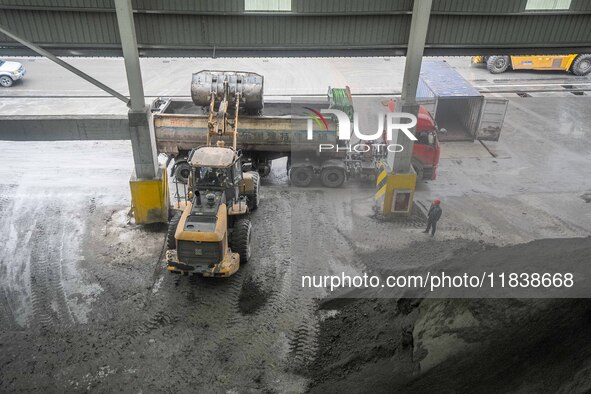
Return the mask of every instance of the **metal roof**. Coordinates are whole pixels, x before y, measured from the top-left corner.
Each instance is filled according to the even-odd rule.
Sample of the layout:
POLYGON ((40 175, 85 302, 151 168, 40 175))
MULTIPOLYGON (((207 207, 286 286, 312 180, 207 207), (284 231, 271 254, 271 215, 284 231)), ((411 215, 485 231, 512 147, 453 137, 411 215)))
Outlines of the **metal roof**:
POLYGON ((235 151, 229 148, 213 147, 201 147, 194 152, 191 158, 191 165, 197 167, 204 167, 225 168, 230 166, 234 163, 235 155, 235 151))
POLYGON ((480 97, 481 93, 479 92, 454 69, 445 61, 422 61, 419 83, 416 98, 445 97, 480 97))
MULTIPOLYGON (((245 0, 207 1, 135 0, 133 4, 138 45, 141 56, 359 56, 405 55, 412 13, 413 0, 291 0, 291 12, 245 11, 245 0)), ((570 10, 540 11, 526 10, 527 0, 474 1, 470 0, 434 0, 424 55, 501 54, 567 52, 591 52, 591 36, 588 28, 591 24, 591 0, 571 0, 570 10)), ((113 0, 0 0, 0 24, 22 37, 45 47, 57 55, 86 56, 122 56, 113 0)), ((0 55, 31 55, 30 51, 0 34, 0 55)))

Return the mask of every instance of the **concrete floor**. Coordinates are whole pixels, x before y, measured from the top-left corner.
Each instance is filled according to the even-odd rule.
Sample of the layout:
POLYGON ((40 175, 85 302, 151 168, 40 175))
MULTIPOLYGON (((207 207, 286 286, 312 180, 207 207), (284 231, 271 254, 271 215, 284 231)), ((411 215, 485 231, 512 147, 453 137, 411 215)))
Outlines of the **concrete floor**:
POLYGON ((424 185, 418 195, 427 199, 437 196, 443 198, 447 207, 456 213, 446 216, 446 222, 465 221, 472 224, 484 239, 512 243, 547 237, 569 237, 588 234, 591 230, 591 209, 580 196, 591 189, 591 171, 587 164, 591 159, 591 153, 587 146, 590 130, 588 125, 590 98, 567 97, 557 98, 511 98, 500 142, 485 142, 492 152, 498 152, 498 157, 492 157, 481 150, 476 154, 471 150, 454 148, 446 154, 447 144, 442 147, 441 169, 437 180, 424 185), (494 223, 500 227, 496 229, 490 223, 494 223))
MULTIPOLYGON (((4 245, 0 253, 0 391, 112 391, 127 387, 146 392, 206 389, 212 392, 304 392, 310 379, 306 373, 317 351, 320 322, 325 318, 317 311, 315 298, 326 296, 326 291, 301 289, 302 274, 362 273, 390 267, 422 268, 440 262, 475 240, 502 246, 543 238, 586 237, 591 231, 591 206, 580 196, 591 192, 590 98, 567 95, 559 97, 511 98, 504 128, 499 143, 479 144, 443 145, 438 180, 419 184, 416 200, 426 206, 434 196, 442 197, 444 214, 434 241, 421 234, 423 222, 402 223, 380 222, 372 218, 372 188, 352 183, 340 190, 289 188, 283 163, 276 164, 270 177, 263 180, 261 208, 253 215, 253 259, 232 278, 224 281, 190 280, 167 273, 161 257, 165 228, 135 226, 128 221, 129 198, 128 181, 133 166, 129 142, 0 142, 0 244, 4 245), (385 260, 362 259, 365 253, 383 249, 392 257, 385 260)), ((279 76, 289 68, 293 89, 306 93, 324 93, 327 83, 377 91, 396 88, 399 81, 380 82, 362 70, 364 59, 331 61, 310 78, 308 63, 259 61, 257 70, 270 70, 266 92, 282 93, 279 76)), ((95 89, 56 71, 53 78, 35 79, 47 65, 36 59, 25 84, 1 91, 3 95, 97 94, 95 89), (42 87, 36 93, 28 89, 37 81, 42 87)), ((148 94, 179 93, 188 91, 188 78, 173 78, 196 60, 162 63, 163 58, 143 62, 148 94)), ((120 69, 109 67, 116 59, 78 60, 95 66, 94 75, 125 92, 120 69)), ((24 97, 19 112, 51 111, 36 106, 38 102, 24 97)), ((97 111, 85 101, 71 107, 60 97, 56 102, 68 109, 97 111)), ((466 66, 464 72, 491 82, 498 78, 466 66)), ((101 110, 126 111, 117 103, 100 106, 101 110)), ((219 59, 199 65, 199 69, 223 65, 219 59)), ((15 98, 1 100, 3 108, 14 107, 15 98)), ((378 59, 381 68, 401 61, 378 59)), ((572 77, 550 73, 548 79, 572 77)), ((508 72, 503 78, 521 80, 508 72)), ((94 98, 102 104, 112 99, 94 98)))

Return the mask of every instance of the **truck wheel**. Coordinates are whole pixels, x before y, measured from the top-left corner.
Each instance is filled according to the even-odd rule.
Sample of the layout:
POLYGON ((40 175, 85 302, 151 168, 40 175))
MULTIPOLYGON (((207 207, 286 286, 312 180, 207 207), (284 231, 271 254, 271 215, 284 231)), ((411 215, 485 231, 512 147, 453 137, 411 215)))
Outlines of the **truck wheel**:
POLYGON ((510 60, 509 56, 490 56, 487 61, 487 68, 490 73, 494 74, 498 74, 503 72, 507 70, 510 64, 510 60))
POLYGON ((247 196, 247 202, 248 208, 252 211, 256 210, 258 207, 260 200, 259 187, 260 189, 260 178, 258 173, 257 172, 253 172, 253 176, 254 190, 252 194, 247 196))
POLYGON ((250 242, 251 240, 251 224, 250 219, 244 218, 242 219, 238 219, 235 223, 234 228, 229 240, 230 248, 233 252, 240 254, 240 262, 245 263, 249 261, 251 252, 250 242))
POLYGON ((585 76, 591 72, 591 54, 583 54, 577 56, 572 65, 571 70, 575 75, 580 76, 585 76))
POLYGON ((176 249, 176 240, 175 235, 182 213, 183 212, 177 212, 172 218, 169 223, 168 227, 167 236, 167 249, 172 250, 176 249))
POLYGON ((321 172, 320 177, 322 184, 326 187, 333 188, 337 188, 342 186, 345 180, 345 175, 344 171, 340 168, 324 168, 321 172))
POLYGON ((176 163, 174 172, 174 176, 178 182, 185 184, 187 184, 191 172, 191 168, 188 162, 184 161, 176 163))
POLYGON ((266 177, 270 174, 271 170, 272 164, 270 161, 269 163, 258 167, 257 169, 260 176, 262 177, 266 177))
POLYGON ((291 182, 296 186, 301 187, 308 187, 313 179, 313 172, 311 168, 307 167, 292 167, 289 174, 291 182))
POLYGON ((0 85, 2 85, 4 87, 9 87, 13 85, 13 81, 11 77, 5 75, 1 75, 3 76, 0 76, 0 85))

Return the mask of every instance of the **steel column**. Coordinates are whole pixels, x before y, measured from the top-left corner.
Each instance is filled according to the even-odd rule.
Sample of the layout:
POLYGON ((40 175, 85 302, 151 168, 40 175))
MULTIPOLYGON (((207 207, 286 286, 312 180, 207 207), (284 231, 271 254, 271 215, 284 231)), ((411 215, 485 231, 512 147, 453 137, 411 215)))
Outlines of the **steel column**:
POLYGON ((131 0, 115 0, 115 4, 118 24, 128 83, 131 100, 131 110, 138 111, 143 111, 145 106, 144 93, 137 45, 131 0))
POLYGON ((115 4, 121 42, 130 96, 130 110, 128 115, 129 119, 130 131, 135 168, 136 179, 152 179, 156 177, 158 170, 157 152, 155 138, 150 122, 150 111, 145 104, 144 91, 139 60, 131 0, 116 0, 115 4))
MULTIPOLYGON (((416 117, 419 108, 416 104, 416 94, 427 33, 431 11, 432 4, 432 0, 414 0, 413 11, 408 43, 405 66, 401 98, 401 112, 413 113, 416 117)), ((393 173, 407 173, 410 171, 413 147, 413 141, 408 138, 399 130, 396 137, 396 143, 403 146, 403 151, 398 153, 392 153, 388 155, 387 162, 393 173)))

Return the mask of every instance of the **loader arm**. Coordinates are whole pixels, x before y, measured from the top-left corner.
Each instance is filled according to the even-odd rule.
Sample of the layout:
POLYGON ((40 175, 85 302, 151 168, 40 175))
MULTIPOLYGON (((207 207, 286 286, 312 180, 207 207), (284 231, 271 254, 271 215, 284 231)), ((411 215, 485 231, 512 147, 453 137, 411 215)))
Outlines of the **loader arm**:
POLYGON ((216 94, 212 91, 210 102, 210 111, 208 121, 208 125, 207 146, 212 146, 212 138, 217 136, 216 144, 219 146, 224 146, 223 137, 226 135, 232 135, 233 149, 236 150, 237 146, 237 133, 239 117, 241 94, 237 90, 231 94, 227 77, 223 82, 223 98, 219 104, 217 112, 215 110, 216 98, 216 94), (230 124, 228 110, 230 101, 235 101, 234 118, 234 125, 230 124))

